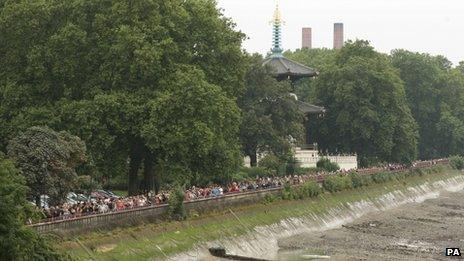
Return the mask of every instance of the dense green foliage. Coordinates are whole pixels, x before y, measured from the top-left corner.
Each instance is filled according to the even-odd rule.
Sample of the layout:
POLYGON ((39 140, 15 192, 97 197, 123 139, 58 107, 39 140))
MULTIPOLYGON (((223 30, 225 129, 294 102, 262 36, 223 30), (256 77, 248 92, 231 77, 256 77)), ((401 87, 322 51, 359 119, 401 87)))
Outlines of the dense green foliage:
POLYGON ((338 171, 340 168, 338 164, 334 162, 331 162, 328 158, 324 157, 323 157, 316 163, 316 167, 319 169, 324 170, 322 171, 333 172, 338 171))
POLYGON ((29 198, 34 199, 39 207, 40 195, 48 195, 52 204, 60 203, 66 196, 71 189, 75 187, 77 179, 76 167, 86 161, 85 153, 86 149, 84 144, 79 138, 64 131, 58 133, 47 127, 31 127, 17 137, 11 140, 8 146, 8 156, 13 159, 23 175, 30 190, 28 194, 29 198))
POLYGON ((25 226, 26 220, 34 215, 30 203, 26 201, 26 196, 27 188, 25 185, 25 180, 18 169, 17 170, 12 162, 4 158, 0 152, 0 247, 0 260, 59 260, 62 258, 54 252, 52 248, 48 245, 48 241, 43 238, 34 230, 25 226))
POLYGON ((78 188, 79 192, 83 192, 85 194, 90 194, 93 190, 102 188, 101 187, 101 185, 97 182, 95 180, 92 176, 88 175, 82 175, 77 177, 76 188, 78 188))
POLYGON ((394 66, 399 70, 401 78, 405 84, 405 88, 409 105, 413 115, 419 127, 419 156, 424 159, 445 157, 456 154, 464 154, 464 74, 457 68, 452 69, 451 64, 444 56, 433 56, 426 54, 415 53, 403 50, 396 50, 392 52, 391 59, 394 66))
POLYGON ((393 173, 384 172, 380 172, 372 175, 371 178, 374 183, 384 183, 392 180, 395 177, 391 174, 393 173))
MULTIPOLYGON (((324 48, 320 49, 306 49, 298 49, 293 52, 289 51, 285 52, 284 55, 289 58, 293 60, 297 61, 311 68, 315 68, 318 72, 323 72, 330 68, 335 62, 335 58, 338 50, 324 48)), ((298 97, 298 99, 312 103, 317 102, 315 90, 315 79, 302 79, 297 82, 295 88, 295 92, 298 97)))
POLYGON ((353 186, 352 180, 351 180, 349 176, 336 175, 332 175, 326 177, 323 183, 323 188, 328 191, 331 192, 336 192, 352 188, 353 186))
POLYGON ((357 188, 370 185, 372 182, 371 176, 367 175, 361 175, 355 172, 353 172, 349 174, 350 180, 351 178, 352 186, 353 188, 357 188))
POLYGON ((450 157, 450 163, 453 168, 460 170, 464 169, 464 157, 460 156, 454 156, 450 157))
MULTIPOLYGON (((372 184, 380 184, 392 181, 399 181, 411 176, 421 176, 434 173, 440 173, 444 171, 444 167, 439 165, 430 168, 422 169, 412 169, 408 171, 398 172, 378 172, 371 175, 361 175, 355 172, 350 173, 347 175, 330 175, 326 177, 321 186, 313 181, 307 182, 299 186, 292 186, 289 184, 285 184, 282 190, 281 198, 285 200, 292 200, 316 197, 325 191, 327 192, 334 193, 354 188, 358 188, 368 186, 372 184)), ((265 204, 277 200, 273 197, 265 198, 265 204)), ((464 160, 463 162, 462 161, 464 167, 464 160)))
POLYGON ((415 159, 417 142, 416 137, 416 125, 408 107, 402 82, 399 76, 391 65, 387 57, 377 52, 364 41, 349 42, 336 56, 335 65, 322 72, 316 83, 316 96, 329 112, 320 122, 320 128, 317 136, 321 148, 334 152, 338 151, 357 152, 361 167, 377 161, 398 162, 411 162, 415 159))
POLYGON ((282 160, 278 157, 272 154, 269 154, 260 159, 259 164, 260 167, 264 168, 270 172, 270 173, 275 175, 279 173, 279 170, 282 165, 282 160))
POLYGON ((289 83, 285 81, 280 82, 271 76, 272 68, 262 66, 263 60, 259 55, 255 55, 249 58, 250 67, 245 78, 245 92, 238 98, 238 105, 242 111, 243 119, 243 123, 240 129, 240 138, 243 146, 244 154, 250 157, 252 166, 257 166, 257 153, 269 151, 283 160, 288 156, 291 146, 289 136, 295 139, 301 139, 303 132, 303 116, 298 109, 295 99, 289 94, 291 87, 289 83))
POLYGON ((107 182, 119 175, 127 175, 130 193, 135 194, 140 189, 158 189, 164 173, 186 174, 178 179, 195 180, 199 174, 207 176, 227 175, 238 166, 240 150, 238 144, 239 112, 234 101, 243 90, 246 60, 240 45, 245 35, 234 30, 234 23, 222 16, 214 1, 148 0, 133 1, 119 0, 113 1, 75 0, 67 1, 47 0, 33 1, 5 1, 0 13, 0 98, 0 150, 4 150, 9 140, 33 125, 47 125, 56 130, 67 130, 85 140, 91 161, 95 164, 98 180, 107 182), (185 153, 192 148, 196 153, 185 153), (139 175, 140 168, 144 170, 143 175, 139 175))
POLYGON ((304 183, 302 186, 301 185, 298 189, 298 194, 300 198, 316 197, 322 193, 323 192, 322 188, 315 182, 312 181, 304 183))
MULTIPOLYGON (((299 186, 290 186, 289 184, 285 184, 282 190, 281 197, 282 199, 287 200, 294 200, 299 199, 299 200, 307 198, 313 198, 319 196, 323 191, 323 189, 316 182, 312 181, 309 181, 299 186)), ((266 199, 266 203, 267 202, 271 199, 266 199)))
POLYGON ((186 212, 184 206, 184 191, 181 186, 177 186, 174 190, 172 190, 170 195, 168 205, 169 203, 168 213, 171 219, 176 220, 184 220, 186 217, 186 212))
POLYGON ((347 42, 342 50, 314 49, 303 49, 285 53, 287 56, 311 67, 317 68, 321 73, 320 77, 312 81, 302 81, 296 86, 299 97, 306 101, 325 106, 328 109, 324 119, 313 118, 310 122, 311 137, 324 151, 348 153, 357 152, 359 157, 361 166, 374 165, 379 162, 398 162, 409 163, 416 158, 416 149, 420 159, 438 158, 456 154, 464 154, 464 115, 463 111, 464 93, 464 61, 454 68, 444 56, 434 56, 402 50, 396 50, 389 56, 375 52, 365 41, 347 42))

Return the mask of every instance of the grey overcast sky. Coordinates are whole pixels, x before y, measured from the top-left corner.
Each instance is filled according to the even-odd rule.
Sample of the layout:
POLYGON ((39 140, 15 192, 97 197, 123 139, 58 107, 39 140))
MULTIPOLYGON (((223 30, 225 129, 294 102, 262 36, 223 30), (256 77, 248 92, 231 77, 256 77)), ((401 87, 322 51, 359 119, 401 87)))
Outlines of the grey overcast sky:
MULTIPOLYGON (((394 49, 401 48, 413 51, 444 55, 456 65, 460 61, 464 61, 464 0, 317 0, 279 0, 279 5, 283 18, 286 23, 283 29, 283 48, 293 50, 301 46, 301 27, 312 27, 313 48, 323 47, 332 48, 333 44, 333 23, 338 22, 344 23, 345 39, 367 39, 379 51, 387 53, 394 49)), ((247 34, 249 38, 244 44, 244 48, 249 52, 267 53, 271 45, 271 28, 269 24, 277 2, 276 0, 217 0, 219 7, 223 9, 225 16, 232 18, 237 25, 238 29, 247 34)))

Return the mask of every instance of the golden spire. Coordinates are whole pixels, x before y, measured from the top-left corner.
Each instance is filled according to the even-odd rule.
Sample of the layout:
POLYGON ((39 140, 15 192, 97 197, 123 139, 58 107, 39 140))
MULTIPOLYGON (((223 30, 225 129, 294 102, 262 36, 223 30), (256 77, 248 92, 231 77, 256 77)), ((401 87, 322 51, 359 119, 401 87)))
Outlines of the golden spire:
POLYGON ((283 49, 281 43, 281 28, 284 23, 282 20, 282 16, 277 3, 274 13, 272 22, 271 23, 273 27, 272 42, 272 47, 271 51, 273 57, 278 57, 282 56, 283 49))
POLYGON ((281 13, 279 9, 279 5, 277 4, 276 3, 276 8, 274 12, 273 19, 273 21, 272 22, 276 24, 280 24, 284 21, 282 21, 282 17, 281 13))

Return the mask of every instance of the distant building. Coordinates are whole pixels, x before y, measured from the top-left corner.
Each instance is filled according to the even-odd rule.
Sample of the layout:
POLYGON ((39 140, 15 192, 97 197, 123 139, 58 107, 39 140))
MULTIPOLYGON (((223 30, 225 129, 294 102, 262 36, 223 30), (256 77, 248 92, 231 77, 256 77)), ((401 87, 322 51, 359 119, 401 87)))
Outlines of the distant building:
POLYGON ((306 28, 302 28, 302 48, 307 48, 311 49, 312 47, 312 29, 308 27, 304 27, 306 28))
POLYGON ((343 23, 335 23, 334 26, 334 49, 340 49, 343 47, 344 41, 344 32, 343 23))

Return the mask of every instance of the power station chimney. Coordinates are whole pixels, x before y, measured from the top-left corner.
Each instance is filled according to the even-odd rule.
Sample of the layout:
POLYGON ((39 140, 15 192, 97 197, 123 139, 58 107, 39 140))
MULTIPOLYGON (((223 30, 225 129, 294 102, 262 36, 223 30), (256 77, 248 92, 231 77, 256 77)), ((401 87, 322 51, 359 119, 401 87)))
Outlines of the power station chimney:
POLYGON ((340 49, 343 47, 344 39, 344 34, 343 23, 335 23, 334 26, 334 49, 340 49))
POLYGON ((308 27, 304 27, 306 28, 302 28, 302 48, 307 48, 311 49, 312 47, 312 29, 308 27))

